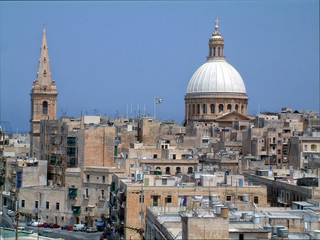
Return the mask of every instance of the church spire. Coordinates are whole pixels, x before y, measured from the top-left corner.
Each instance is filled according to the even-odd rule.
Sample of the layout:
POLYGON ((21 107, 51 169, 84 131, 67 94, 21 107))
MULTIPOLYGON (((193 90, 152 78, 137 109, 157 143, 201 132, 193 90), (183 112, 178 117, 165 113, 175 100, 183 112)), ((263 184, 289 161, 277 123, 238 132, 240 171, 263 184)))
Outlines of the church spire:
POLYGON ((223 56, 224 44, 224 40, 218 30, 219 30, 219 24, 218 26, 219 21, 217 18, 215 21, 215 31, 212 35, 212 36, 209 40, 209 55, 208 60, 217 59, 225 59, 224 54, 223 56))
POLYGON ((37 79, 40 86, 41 87, 46 88, 50 88, 50 87, 52 83, 51 76, 51 72, 49 62, 48 50, 46 34, 45 25, 43 29, 43 34, 41 48, 39 62, 39 66, 37 74, 37 79))

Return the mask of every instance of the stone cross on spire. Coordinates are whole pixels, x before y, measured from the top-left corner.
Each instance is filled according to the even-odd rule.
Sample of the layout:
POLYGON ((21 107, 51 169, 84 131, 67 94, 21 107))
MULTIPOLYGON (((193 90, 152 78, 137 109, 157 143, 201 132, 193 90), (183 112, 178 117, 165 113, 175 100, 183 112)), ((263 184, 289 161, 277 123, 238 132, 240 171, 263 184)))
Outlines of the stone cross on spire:
POLYGON ((218 30, 219 26, 218 25, 219 21, 217 18, 215 21, 216 25, 215 23, 215 33, 219 33, 218 30))

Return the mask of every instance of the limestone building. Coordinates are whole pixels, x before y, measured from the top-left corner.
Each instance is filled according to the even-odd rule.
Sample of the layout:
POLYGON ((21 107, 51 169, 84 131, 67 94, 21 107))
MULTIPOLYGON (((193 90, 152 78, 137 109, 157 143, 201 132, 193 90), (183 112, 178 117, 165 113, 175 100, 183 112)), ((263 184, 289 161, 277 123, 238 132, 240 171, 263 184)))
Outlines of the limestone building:
POLYGON ((209 55, 207 58, 207 62, 200 67, 193 75, 189 83, 185 97, 185 124, 188 125, 188 124, 196 121, 205 122, 210 122, 214 121, 226 123, 238 120, 249 120, 247 117, 247 107, 248 97, 246 93, 245 85, 240 75, 235 68, 228 63, 224 55, 224 40, 218 30, 218 20, 216 20, 215 31, 209 41, 209 55))
POLYGON ((31 126, 30 131, 30 155, 39 159, 40 157, 40 120, 49 120, 56 119, 57 99, 57 89, 55 85, 55 81, 52 81, 51 77, 51 73, 49 61, 48 48, 45 29, 44 27, 39 62, 39 66, 37 74, 37 80, 34 81, 31 92, 31 118, 30 122, 31 126))

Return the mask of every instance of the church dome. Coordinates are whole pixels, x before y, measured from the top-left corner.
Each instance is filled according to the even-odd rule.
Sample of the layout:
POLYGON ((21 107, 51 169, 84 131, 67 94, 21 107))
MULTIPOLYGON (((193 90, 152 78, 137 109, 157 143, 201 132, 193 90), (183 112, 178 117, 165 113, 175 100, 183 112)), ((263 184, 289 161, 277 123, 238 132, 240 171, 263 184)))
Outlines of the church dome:
POLYGON ((240 75, 234 67, 227 63, 225 59, 211 59, 209 58, 207 62, 200 67, 192 76, 187 89, 187 94, 212 93, 241 93, 246 94, 246 90, 245 85, 240 75))

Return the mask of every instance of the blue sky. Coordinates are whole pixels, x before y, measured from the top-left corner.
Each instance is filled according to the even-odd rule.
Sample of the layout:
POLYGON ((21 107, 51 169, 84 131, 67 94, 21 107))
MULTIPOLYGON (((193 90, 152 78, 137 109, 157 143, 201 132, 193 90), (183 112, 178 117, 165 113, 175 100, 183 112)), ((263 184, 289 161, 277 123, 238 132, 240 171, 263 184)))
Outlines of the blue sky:
POLYGON ((208 40, 214 30, 214 18, 220 18, 220 31, 225 40, 225 55, 228 62, 236 68, 244 80, 249 98, 248 113, 252 115, 262 111, 280 111, 282 107, 291 107, 295 109, 311 109, 319 111, 319 1, 307 0, 268 1, 141 1, 137 2, 121 1, 108 1, 88 2, 84 1, 54 2, 27 1, 23 2, 0 2, 0 40, 1 60, 0 64, 1 108, 1 121, 9 121, 14 131, 29 131, 30 109, 30 95, 32 84, 36 77, 44 23, 46 28, 52 78, 56 83, 59 95, 57 112, 60 117, 63 111, 69 116, 79 116, 83 114, 93 115, 96 108, 100 114, 113 118, 117 115, 126 115, 127 104, 130 116, 135 116, 139 107, 142 114, 145 106, 147 114, 153 115, 153 97, 163 97, 163 103, 157 106, 157 115, 160 120, 172 119, 181 124, 184 117, 184 97, 190 77, 206 60, 208 53, 208 40))

